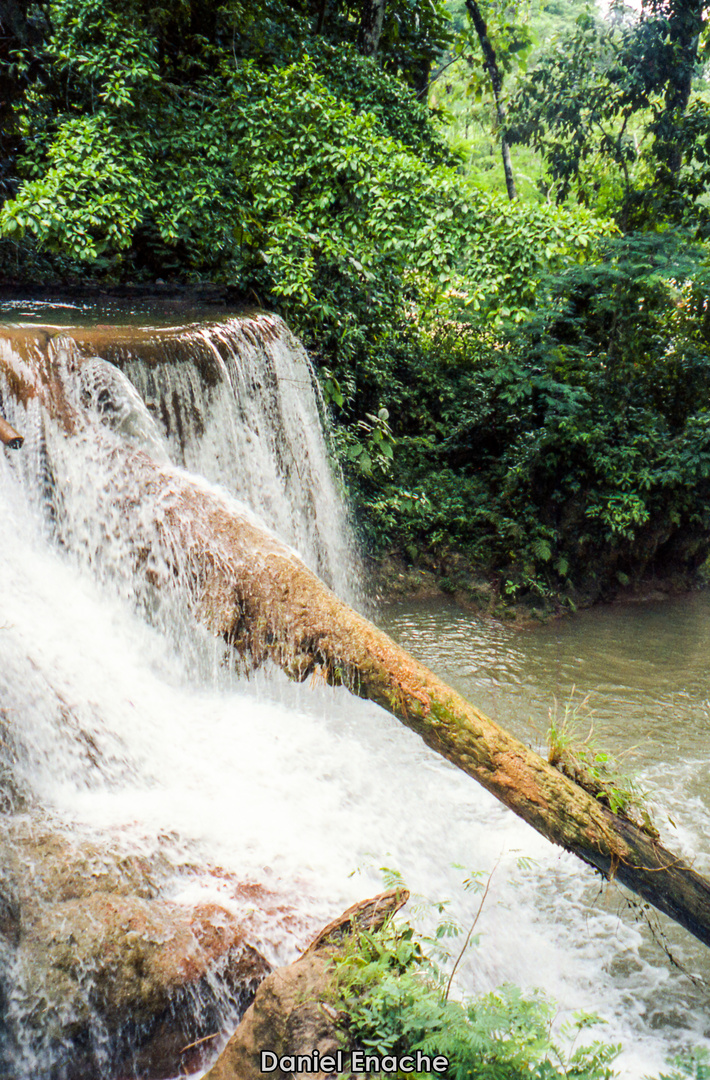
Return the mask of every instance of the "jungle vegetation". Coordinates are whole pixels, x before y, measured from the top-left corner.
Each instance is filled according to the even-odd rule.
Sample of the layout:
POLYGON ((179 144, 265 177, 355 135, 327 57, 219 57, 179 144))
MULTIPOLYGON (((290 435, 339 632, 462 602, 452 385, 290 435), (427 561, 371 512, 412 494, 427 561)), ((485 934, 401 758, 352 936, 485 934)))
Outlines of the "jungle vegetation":
MULTIPOLYGON (((468 948, 477 944, 476 917, 468 932, 441 905, 437 905, 440 917, 433 935, 421 936, 408 924, 390 922, 377 932, 362 932, 332 964, 333 1003, 345 1018, 347 1045, 366 1054, 426 1054, 430 1060, 441 1054, 448 1062, 445 1080, 612 1080, 620 1075, 615 1065, 623 1047, 605 1038, 604 1020, 595 1014, 578 1012, 556 1027, 554 1005, 539 992, 525 993, 510 984, 483 996, 461 999, 451 995, 451 972, 468 948)), ((710 1066, 704 1051, 698 1050, 674 1059, 655 1080, 708 1080, 710 1066)), ((464 887, 485 893, 484 882, 475 874, 464 887)), ((430 1080, 436 1072, 411 1072, 412 1080, 430 1080)), ((406 1073, 397 1071, 398 1080, 406 1073)))
POLYGON ((414 564, 438 567, 451 589, 482 576, 505 598, 537 603, 590 601, 654 576, 693 575, 710 550, 710 304, 708 293, 710 102, 703 74, 708 15, 703 0, 644 0, 639 11, 614 4, 604 16, 580 0, 220 0, 49 0, 2 0, 0 4, 0 278, 7 283, 217 282, 242 298, 280 311, 310 348, 334 424, 334 438, 365 542, 377 558, 392 551, 414 564))

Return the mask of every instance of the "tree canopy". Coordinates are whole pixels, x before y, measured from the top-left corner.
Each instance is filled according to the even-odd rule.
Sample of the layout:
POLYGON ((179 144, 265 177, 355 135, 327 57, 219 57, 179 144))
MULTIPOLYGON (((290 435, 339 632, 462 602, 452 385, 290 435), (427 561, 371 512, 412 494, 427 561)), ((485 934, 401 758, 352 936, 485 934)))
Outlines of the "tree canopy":
POLYGON ((452 549, 483 570, 508 595, 591 597, 612 592, 664 561, 680 572, 694 570, 707 552, 705 473, 709 442, 699 390, 707 379, 707 110, 702 80, 707 14, 701 0, 648 0, 639 17, 617 7, 606 22, 582 4, 484 0, 445 7, 441 0, 207 0, 166 0, 157 5, 110 0, 4 0, 0 13, 0 84, 3 122, 0 185, 0 273, 6 281, 216 281, 281 312, 307 340, 336 423, 335 439, 369 545, 444 566, 452 549), (480 167, 476 144, 495 133, 539 173, 512 202, 480 167), (477 134, 453 137, 450 90, 478 122, 477 134), (476 30, 472 7, 485 22, 489 53, 476 30), (489 96, 493 57, 502 77, 489 96))

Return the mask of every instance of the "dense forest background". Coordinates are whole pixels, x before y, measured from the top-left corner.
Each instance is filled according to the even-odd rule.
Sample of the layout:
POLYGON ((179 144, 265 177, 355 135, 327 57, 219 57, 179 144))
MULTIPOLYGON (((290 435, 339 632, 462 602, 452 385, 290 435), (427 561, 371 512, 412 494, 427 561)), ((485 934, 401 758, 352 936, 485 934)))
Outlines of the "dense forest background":
POLYGON ((217 282, 243 300, 279 310, 310 348, 335 425, 335 442, 368 549, 437 571, 442 587, 476 593, 482 580, 498 599, 539 608, 604 599, 649 578, 687 582, 710 551, 710 314, 708 256, 710 225, 710 98, 704 76, 707 23, 703 0, 644 0, 639 11, 614 3, 606 13, 576 0, 184 0, 147 5, 136 0, 0 0, 0 279, 13 284, 166 283, 217 282))

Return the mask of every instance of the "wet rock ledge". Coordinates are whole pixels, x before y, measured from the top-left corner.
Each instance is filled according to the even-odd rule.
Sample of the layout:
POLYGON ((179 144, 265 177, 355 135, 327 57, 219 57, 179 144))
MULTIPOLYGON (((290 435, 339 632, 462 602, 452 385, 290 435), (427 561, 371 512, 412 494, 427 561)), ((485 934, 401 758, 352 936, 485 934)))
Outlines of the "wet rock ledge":
MULTIPOLYGON (((273 972, 262 982, 250 1007, 218 1060, 206 1074, 203 1080, 264 1080, 265 1073, 261 1070, 261 1053, 268 1050, 277 1057, 303 1055, 334 1056, 344 1047, 339 1015, 329 1002, 329 962, 347 937, 361 930, 375 931, 406 903, 409 894, 405 888, 396 888, 354 905, 322 931, 297 961, 273 972)), ((292 1073, 277 1068, 268 1074, 276 1080, 292 1080, 292 1073)), ((334 1073, 308 1073, 310 1080, 328 1080, 334 1073)))
MULTIPOLYGON (((247 930, 233 911, 212 902, 188 905, 167 899, 162 884, 175 867, 162 867, 158 860, 73 840, 29 815, 21 814, 0 825, 0 1080, 31 1076, 36 1080, 84 1080, 96 1076, 165 1078, 202 1067, 214 1044, 209 1040, 230 1015, 237 1019, 250 1003, 258 986, 272 968, 247 938, 247 930)), ((268 908, 273 899, 265 893, 242 898, 268 908)))
MULTIPOLYGON (((0 819, 0 1080, 85 1080, 98 1076, 120 1080, 161 1080, 205 1069, 225 1023, 240 1024, 205 1080, 264 1080, 260 1053, 329 1055, 344 1047, 337 1011, 329 1004, 329 961, 344 939, 357 931, 378 929, 408 900, 403 887, 356 904, 322 931, 296 962, 274 971, 252 942, 285 929, 303 939, 304 921, 280 896, 264 887, 226 880, 223 870, 212 868, 222 890, 227 885, 231 901, 228 908, 214 902, 177 903, 165 883, 175 881, 175 866, 162 855, 143 855, 68 834, 43 816, 29 811, 0 819)), ((186 880, 204 881, 205 867, 185 867, 186 880)), ((278 1069, 268 1074, 281 1080, 288 1076, 278 1069)))

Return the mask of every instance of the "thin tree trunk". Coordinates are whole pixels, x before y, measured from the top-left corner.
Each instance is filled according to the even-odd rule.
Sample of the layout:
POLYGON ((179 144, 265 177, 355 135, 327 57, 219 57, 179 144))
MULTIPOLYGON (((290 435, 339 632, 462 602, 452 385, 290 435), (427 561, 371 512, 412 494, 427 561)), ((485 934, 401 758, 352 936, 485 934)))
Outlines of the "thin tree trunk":
POLYGON ((377 52, 384 22, 385 8, 385 0, 362 0, 361 7, 361 17, 358 34, 357 43, 358 50, 365 56, 374 56, 377 52))
POLYGON ((676 0, 669 14, 667 4, 654 0, 649 0, 642 6, 645 17, 659 22, 659 33, 666 35, 669 52, 661 69, 662 86, 665 81, 664 111, 657 125, 657 153, 672 179, 676 177, 682 165, 682 146, 678 136, 679 123, 687 108, 691 93, 693 72, 697 63, 699 42, 704 23, 706 0, 676 0))
POLYGON ((515 184, 509 146, 505 134, 505 122, 506 118, 502 98, 502 77, 498 65, 496 55, 488 34, 487 26, 476 0, 466 0, 466 7, 473 23, 480 43, 484 58, 484 64, 489 76, 493 92, 498 122, 501 134, 501 152, 508 196, 511 201, 518 197, 515 184))
POLYGON ((316 28, 316 33, 321 34, 324 28, 327 4, 328 0, 320 0, 316 28))
POLYGON ((47 5, 31 4, 29 0, 0 0, 0 202, 13 194, 17 183, 15 161, 22 144, 22 138, 14 108, 24 89, 41 67, 41 41, 48 24, 47 5), (29 65, 20 76, 17 72, 16 53, 22 49, 29 57, 29 65))

